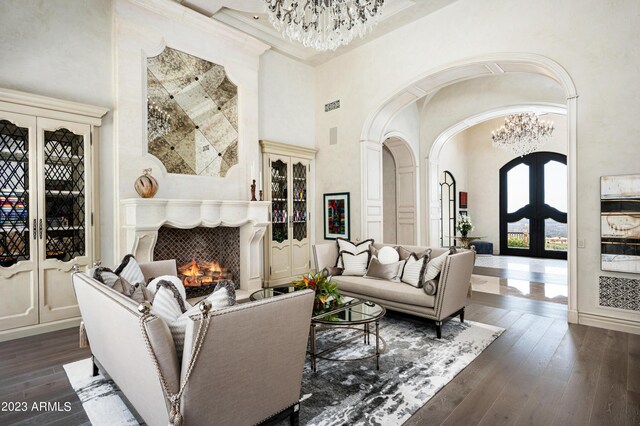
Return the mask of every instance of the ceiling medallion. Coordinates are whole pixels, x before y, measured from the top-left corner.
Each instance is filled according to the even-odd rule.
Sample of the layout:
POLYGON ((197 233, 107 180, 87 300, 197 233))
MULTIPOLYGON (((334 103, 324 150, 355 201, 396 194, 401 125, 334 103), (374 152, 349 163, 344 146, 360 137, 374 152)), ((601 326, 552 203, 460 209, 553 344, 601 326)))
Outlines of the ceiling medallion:
POLYGON ((517 156, 523 157, 539 149, 542 145, 548 141, 552 134, 554 129, 553 122, 541 120, 533 113, 522 113, 510 115, 506 118, 504 125, 492 132, 493 146, 510 151, 517 156))
POLYGON ((379 22, 385 0, 265 0, 268 14, 275 29, 290 40, 300 42, 306 47, 311 47, 319 51, 336 50, 339 46, 349 44, 356 36, 363 37, 379 22))

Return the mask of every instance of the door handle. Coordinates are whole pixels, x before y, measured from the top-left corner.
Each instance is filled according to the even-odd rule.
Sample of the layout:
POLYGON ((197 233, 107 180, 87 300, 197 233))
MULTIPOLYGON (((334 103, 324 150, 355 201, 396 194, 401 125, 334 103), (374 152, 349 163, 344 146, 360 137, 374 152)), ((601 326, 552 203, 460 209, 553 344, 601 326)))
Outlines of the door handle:
POLYGON ((39 219, 39 238, 42 239, 43 237, 43 223, 42 219, 39 219))
POLYGON ((37 219, 34 218, 33 221, 32 229, 33 239, 37 239, 37 219))

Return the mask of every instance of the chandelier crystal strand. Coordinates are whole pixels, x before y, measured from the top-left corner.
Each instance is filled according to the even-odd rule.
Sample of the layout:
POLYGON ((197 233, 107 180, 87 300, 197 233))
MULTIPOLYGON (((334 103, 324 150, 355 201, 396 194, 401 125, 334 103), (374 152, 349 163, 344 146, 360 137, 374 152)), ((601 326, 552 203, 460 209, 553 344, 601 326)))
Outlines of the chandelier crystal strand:
POLYGON ((554 129, 553 122, 541 120, 533 113, 510 114, 505 120, 505 124, 498 129, 492 132, 493 146, 510 151, 516 155, 522 157, 531 153, 539 149, 548 141, 552 134, 554 129))
POLYGON ((302 43, 306 47, 311 47, 320 51, 333 50, 352 41, 356 36, 363 38, 378 23, 385 0, 265 0, 266 8, 271 22, 275 29, 290 40, 302 43))

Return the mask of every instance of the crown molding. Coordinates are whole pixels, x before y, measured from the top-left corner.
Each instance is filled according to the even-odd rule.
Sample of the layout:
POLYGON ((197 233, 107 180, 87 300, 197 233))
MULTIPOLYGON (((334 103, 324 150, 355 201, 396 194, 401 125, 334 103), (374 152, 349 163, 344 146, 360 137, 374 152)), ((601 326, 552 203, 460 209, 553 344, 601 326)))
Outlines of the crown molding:
POLYGON ((80 115, 99 120, 110 110, 108 108, 70 101, 39 95, 4 88, 0 88, 0 102, 5 102, 20 105, 27 107, 36 108, 58 112, 68 113, 80 115))
POLYGON ((309 159, 313 159, 317 151, 316 149, 309 148, 278 142, 264 140, 260 140, 260 145, 263 153, 270 153, 286 155, 295 155, 303 157, 309 159))

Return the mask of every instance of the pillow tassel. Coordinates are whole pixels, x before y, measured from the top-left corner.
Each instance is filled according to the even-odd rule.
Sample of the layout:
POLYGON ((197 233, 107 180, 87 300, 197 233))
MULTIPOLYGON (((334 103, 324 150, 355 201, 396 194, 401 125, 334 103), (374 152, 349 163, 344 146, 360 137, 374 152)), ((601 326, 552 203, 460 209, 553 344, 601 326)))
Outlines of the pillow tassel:
POLYGON ((83 321, 81 321, 79 329, 79 347, 81 348, 85 348, 89 347, 89 343, 88 338, 86 333, 86 329, 83 321))

